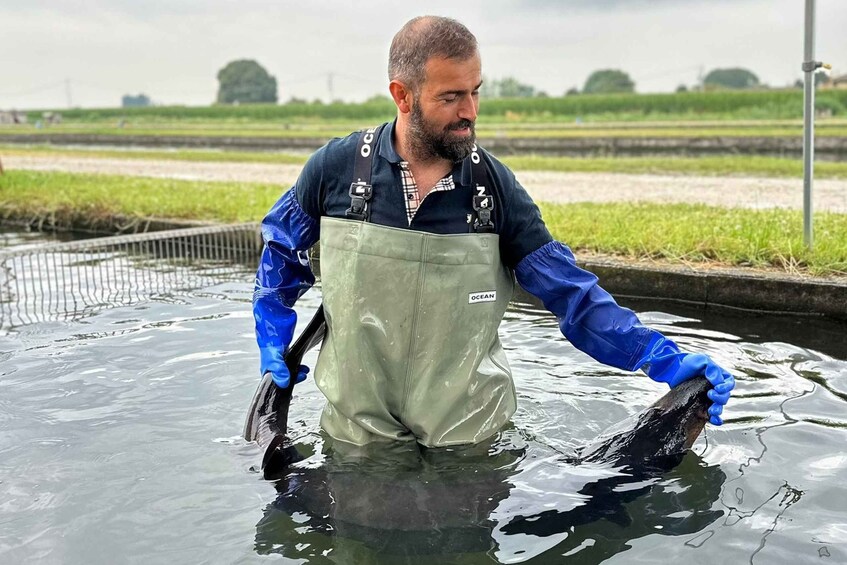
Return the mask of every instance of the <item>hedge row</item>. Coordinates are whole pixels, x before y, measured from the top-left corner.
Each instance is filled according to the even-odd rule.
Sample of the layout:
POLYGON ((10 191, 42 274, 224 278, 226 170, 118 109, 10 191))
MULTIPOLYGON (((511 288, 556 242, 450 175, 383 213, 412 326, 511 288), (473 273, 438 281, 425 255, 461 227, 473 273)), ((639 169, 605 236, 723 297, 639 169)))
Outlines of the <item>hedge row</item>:
MULTIPOLYGON (((481 116, 508 119, 546 120, 560 118, 565 119, 618 116, 622 119, 677 117, 723 117, 741 119, 786 119, 802 117, 803 92, 795 90, 730 91, 660 94, 578 95, 554 98, 486 99, 481 105, 481 116)), ((301 119, 375 121, 391 119, 395 112, 394 104, 387 98, 361 103, 289 103, 280 105, 262 104, 252 105, 189 107, 183 106, 159 106, 140 108, 114 108, 61 110, 64 119, 78 121, 91 121, 122 118, 176 121, 183 120, 242 120, 247 121, 292 120, 301 119)), ((847 90, 818 91, 816 103, 818 110, 828 110, 834 115, 847 115, 847 90)), ((42 114, 38 110, 29 117, 34 120, 42 114)))

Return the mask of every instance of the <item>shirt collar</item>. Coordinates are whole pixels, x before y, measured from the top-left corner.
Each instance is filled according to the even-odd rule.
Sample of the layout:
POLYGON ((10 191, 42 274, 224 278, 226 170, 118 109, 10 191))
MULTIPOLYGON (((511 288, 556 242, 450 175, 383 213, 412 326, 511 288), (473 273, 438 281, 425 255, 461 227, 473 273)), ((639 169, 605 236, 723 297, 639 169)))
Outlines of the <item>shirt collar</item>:
POLYGON ((396 123, 396 118, 391 122, 387 123, 380 136, 379 141, 379 155, 383 158, 392 163, 399 163, 403 160, 396 151, 394 141, 394 134, 396 123))
MULTIPOLYGON (((379 155, 391 163, 399 163, 403 160, 396 150, 394 140, 394 136, 396 123, 396 119, 387 123, 379 139, 379 155)), ((461 163, 454 164, 452 171, 453 180, 456 185, 461 185, 466 186, 471 184, 472 174, 472 166, 469 158, 465 158, 461 163)))

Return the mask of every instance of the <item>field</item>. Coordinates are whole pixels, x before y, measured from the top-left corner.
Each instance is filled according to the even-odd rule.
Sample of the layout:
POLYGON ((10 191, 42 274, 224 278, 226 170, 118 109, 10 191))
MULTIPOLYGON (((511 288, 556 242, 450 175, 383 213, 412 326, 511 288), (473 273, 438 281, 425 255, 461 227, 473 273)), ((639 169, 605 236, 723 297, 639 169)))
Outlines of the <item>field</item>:
MULTIPOLYGON (((483 122, 532 122, 542 124, 580 120, 584 122, 633 121, 771 120, 802 119, 803 92, 798 89, 782 90, 700 92, 665 94, 579 95, 560 97, 501 99, 482 100, 479 116, 483 122)), ((90 123, 105 120, 125 119, 138 122, 165 121, 193 121, 292 122, 308 120, 343 121, 368 124, 390 119, 394 114, 394 104, 387 98, 379 97, 366 103, 292 103, 276 105, 245 105, 233 106, 120 108, 59 110, 65 120, 90 123)), ((816 103, 817 109, 837 117, 847 115, 847 90, 818 91, 816 103)), ((29 119, 33 121, 41 116, 41 111, 30 112, 29 119)))
MULTIPOLYGON (((802 132, 803 99, 801 90, 752 91, 657 94, 580 95, 552 98, 489 99, 481 102, 478 129, 479 138, 504 137, 612 137, 799 136, 802 132)), ((62 116, 62 124, 46 124, 38 130, 33 125, 43 118, 44 110, 28 112, 28 125, 0 126, 0 133, 53 133, 115 135, 188 136, 315 137, 324 139, 392 119, 395 113, 394 105, 388 98, 378 97, 365 103, 299 103, 193 107, 171 106, 54 110, 62 116)), ((847 90, 827 90, 818 93, 816 103, 819 114, 817 136, 847 136, 847 90)))

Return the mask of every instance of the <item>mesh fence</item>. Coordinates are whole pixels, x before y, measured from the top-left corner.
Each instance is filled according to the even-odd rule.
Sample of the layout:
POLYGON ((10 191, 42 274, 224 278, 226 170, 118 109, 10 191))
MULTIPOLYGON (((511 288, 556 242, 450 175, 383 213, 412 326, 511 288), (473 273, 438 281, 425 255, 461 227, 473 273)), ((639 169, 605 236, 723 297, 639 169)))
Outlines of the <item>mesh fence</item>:
POLYGON ((75 319, 96 310, 147 300, 157 295, 185 292, 219 283, 226 280, 243 279, 246 273, 255 270, 262 244, 258 223, 223 226, 213 226, 98 238, 78 241, 25 246, 0 251, 0 329, 4 330, 43 321, 75 319))

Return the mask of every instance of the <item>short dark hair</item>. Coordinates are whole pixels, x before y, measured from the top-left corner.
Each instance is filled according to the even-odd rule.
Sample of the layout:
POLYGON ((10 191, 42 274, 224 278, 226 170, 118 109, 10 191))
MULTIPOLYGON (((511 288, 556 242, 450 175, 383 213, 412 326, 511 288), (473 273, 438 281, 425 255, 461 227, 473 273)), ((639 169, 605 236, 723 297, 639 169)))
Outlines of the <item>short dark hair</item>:
POLYGON ((409 21, 397 32, 392 41, 389 53, 388 74, 390 80, 399 80, 414 90, 419 90, 425 79, 425 67, 428 60, 433 57, 463 60, 469 59, 478 53, 478 44, 475 36, 462 24, 454 19, 437 16, 420 16, 409 21))

